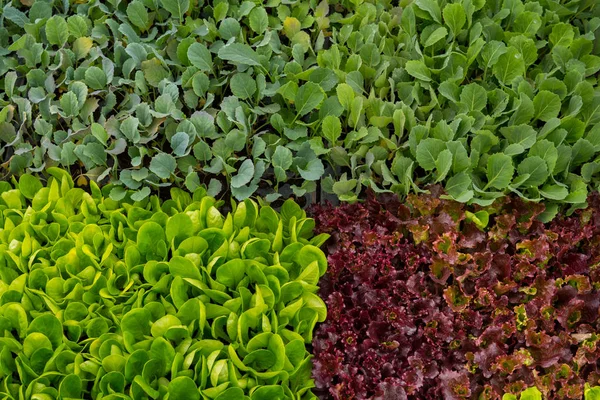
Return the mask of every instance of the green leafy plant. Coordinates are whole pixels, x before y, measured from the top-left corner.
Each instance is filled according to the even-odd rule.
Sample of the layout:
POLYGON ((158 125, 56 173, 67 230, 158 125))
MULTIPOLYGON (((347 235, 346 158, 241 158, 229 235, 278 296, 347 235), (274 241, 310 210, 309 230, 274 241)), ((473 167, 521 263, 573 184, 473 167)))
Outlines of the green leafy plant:
POLYGON ((597 34, 600 18, 598 2, 589 0, 565 4, 557 0, 417 1, 349 1, 245 2, 221 0, 195 3, 185 0, 73 3, 10 0, 3 8, 0 26, 0 133, 2 164, 9 173, 37 172, 55 165, 71 168, 72 174, 120 186, 110 196, 118 201, 127 189, 137 190, 136 199, 147 197, 154 189, 174 184, 194 190, 205 183, 213 196, 225 189, 240 201, 258 192, 271 202, 280 196, 284 187, 298 196, 321 189, 349 202, 358 198, 365 187, 402 194, 422 191, 431 183, 441 183, 454 200, 484 205, 509 192, 549 204, 548 218, 562 204, 583 207, 589 187, 598 188, 600 132, 600 102, 597 73, 600 68, 597 34))
POLYGON ((323 123, 324 136, 332 138, 331 160, 342 174, 340 182, 328 177, 323 186, 346 200, 356 199, 365 184, 380 192, 390 191, 402 194, 422 191, 428 184, 443 183, 450 199, 487 206, 510 191, 532 201, 545 201, 548 205, 547 220, 555 214, 559 203, 571 204, 573 208, 585 206, 588 185, 597 188, 597 136, 600 131, 600 114, 597 76, 600 66, 595 34, 600 24, 598 3, 586 2, 567 10, 556 2, 508 1, 455 2, 419 0, 403 3, 403 9, 376 8, 362 3, 358 10, 370 10, 373 24, 367 26, 359 13, 345 20, 349 24, 333 34, 335 45, 321 54, 319 60, 339 59, 338 54, 349 54, 346 64, 335 62, 326 65, 345 76, 345 82, 336 86, 338 101, 343 105, 342 123, 323 123), (395 36, 377 29, 389 21, 387 27, 395 36), (374 47, 364 40, 373 39, 374 47), (367 64, 376 58, 376 65, 367 64))
POLYGON ((3 6, 0 22, 0 87, 0 154, 9 173, 38 172, 51 165, 69 168, 76 177, 86 176, 97 182, 108 180, 116 187, 110 196, 119 201, 127 189, 137 190, 136 199, 147 198, 153 189, 176 184, 193 190, 206 183, 211 195, 217 195, 226 186, 239 201, 247 198, 261 188, 271 201, 279 197, 276 189, 291 178, 291 190, 298 195, 314 191, 325 166, 308 142, 309 120, 332 106, 322 104, 325 96, 323 87, 330 89, 338 80, 332 72, 316 66, 315 55, 324 47, 329 21, 327 4, 260 5, 250 2, 214 1, 207 4, 180 0, 117 2, 93 2, 78 4, 36 0, 20 2, 12 1, 3 6), (309 71, 301 75, 305 58, 309 71))
POLYGON ((586 385, 585 392, 584 391, 585 399, 586 400, 596 400, 600 399, 600 386, 591 387, 588 385, 586 385))
POLYGON ((222 204, 199 189, 192 195, 175 187, 163 203, 154 195, 135 202, 136 192, 128 191, 119 202, 109 198, 110 185, 101 190, 92 182, 90 194, 75 186, 68 172, 50 167, 47 185, 27 173, 11 184, 0 181, 0 393, 3 398, 21 398, 174 399, 259 400, 312 398, 311 358, 304 345, 311 342, 314 325, 326 317, 325 305, 316 294, 318 278, 326 271, 326 258, 319 248, 328 235, 311 236, 314 223, 293 201, 285 202, 279 214, 267 205, 261 206, 249 199, 232 206, 232 211, 224 216, 217 210, 222 204))
MULTIPOLYGON (((542 400, 542 393, 535 387, 531 387, 523 391, 522 391, 519 397, 520 400, 542 400)), ((584 394, 584 400, 595 400, 600 398, 600 386, 591 387, 587 383, 584 394)), ((505 394, 501 400, 517 400, 517 396, 510 394, 505 394)))
POLYGON ((467 6, 462 2, 447 4, 425 0, 415 2, 403 11, 400 24, 405 38, 403 50, 408 60, 396 73, 400 97, 405 106, 395 114, 395 126, 403 129, 396 134, 408 134, 408 149, 395 157, 392 171, 381 175, 403 193, 414 190, 413 179, 418 184, 444 182, 449 197, 459 201, 486 205, 510 191, 526 199, 547 202, 547 220, 557 212, 557 203, 571 204, 573 208, 584 206, 588 184, 596 188, 597 137, 600 130, 600 101, 596 76, 600 66, 598 51, 594 49, 595 33, 600 23, 597 7, 590 2, 570 11, 558 12, 554 2, 489 1, 467 6))
MULTIPOLYGON (((526 389, 521 392, 518 398, 520 400, 542 400, 542 393, 535 387, 531 387, 526 389)), ((505 394, 502 399, 503 400, 517 400, 517 396, 516 396, 512 394, 505 394)), ((586 398, 587 400, 587 395, 586 398)))

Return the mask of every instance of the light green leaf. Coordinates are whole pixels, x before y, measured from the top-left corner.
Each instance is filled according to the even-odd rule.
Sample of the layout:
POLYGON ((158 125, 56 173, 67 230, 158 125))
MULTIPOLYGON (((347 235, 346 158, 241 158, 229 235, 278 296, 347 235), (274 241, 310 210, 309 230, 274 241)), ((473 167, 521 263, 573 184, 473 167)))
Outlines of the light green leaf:
POLYGON ((27 331, 28 335, 34 332, 39 332, 46 336, 50 341, 55 349, 62 344, 63 340, 63 328, 61 323, 58 318, 51 314, 47 313, 37 316, 29 325, 27 331))
POLYGON ((542 400, 542 395, 540 391, 535 387, 531 387, 521 392, 520 396, 520 400, 542 400))
POLYGON ((343 106, 345 110, 349 110, 353 100, 354 101, 355 93, 351 86, 345 83, 342 83, 336 86, 336 92, 339 103, 343 106))
POLYGON ((217 281, 231 289, 235 289, 244 277, 246 272, 246 265, 244 261, 240 259, 234 259, 227 262, 219 267, 216 272, 217 281))
POLYGON ((284 171, 291 167, 293 160, 292 152, 286 147, 278 145, 271 159, 273 166, 282 168, 284 171))
POLYGON ((76 117, 79 113, 79 105, 77 97, 74 92, 66 92, 60 99, 60 104, 63 111, 66 117, 76 117))
POLYGON ((325 97, 324 93, 322 89, 318 84, 311 82, 307 82, 299 88, 296 94, 295 99, 295 107, 297 111, 297 116, 303 116, 307 114, 319 106, 325 97))
POLYGON ((241 388, 237 387, 230 387, 217 396, 214 400, 246 400, 246 395, 245 397, 244 392, 241 388))
POLYGON ((512 144, 516 144, 520 145, 525 149, 529 149, 536 141, 537 134, 535 130, 529 125, 521 124, 523 125, 515 125, 501 128, 500 131, 503 136, 512 144))
POLYGON ((134 308, 129 311, 122 317, 121 324, 121 330, 124 332, 130 333, 133 337, 139 340, 143 340, 145 336, 149 336, 151 327, 150 326, 150 320, 151 316, 150 312, 146 309, 142 308, 134 308))
POLYGON ((219 26, 219 33, 223 40, 229 40, 239 35, 241 28, 240 23, 234 18, 229 17, 224 19, 219 26))
POLYGON ((268 26, 268 15, 266 11, 263 7, 256 7, 252 9, 249 15, 249 23, 250 27, 255 33, 260 34, 264 33, 268 26))
POLYGON ((322 128, 321 126, 323 137, 329 141, 332 146, 335 146, 341 134, 342 129, 341 126, 341 122, 339 118, 334 116, 329 115, 323 119, 322 124, 322 128))
POLYGON ((466 22, 466 16, 463 4, 459 3, 454 3, 452 4, 448 4, 444 7, 443 11, 443 15, 445 24, 449 27, 455 38, 458 35, 466 22))
POLYGON ((483 110, 486 106, 487 100, 487 91, 482 87, 476 83, 472 83, 463 87, 462 91, 460 95, 460 102, 466 105, 469 111, 479 111, 483 110))
POLYGON ((571 162, 572 166, 578 166, 590 160, 595 153, 595 151, 593 146, 587 139, 579 138, 572 148, 572 160, 571 162))
POLYGON ((522 76, 525 72, 525 65, 523 57, 519 51, 513 47, 508 47, 507 52, 499 56, 497 63, 493 67, 493 73, 500 82, 505 85, 510 85, 515 78, 522 76))
POLYGON ((505 43, 503 42, 492 40, 486 44, 481 52, 481 56, 483 67, 484 69, 488 69, 493 67, 498 61, 500 57, 508 51, 505 43))
POLYGON ((25 198, 29 199, 33 199, 35 195, 43 186, 38 178, 28 174, 23 174, 19 179, 19 189, 21 193, 25 198))
POLYGON ((352 191, 356 186, 357 184, 357 180, 355 179, 351 179, 349 180, 344 180, 336 181, 333 185, 333 191, 336 195, 341 196, 345 195, 352 191))
POLYGON ((207 75, 201 72, 197 72, 192 79, 192 87, 195 94, 200 97, 205 97, 207 90, 209 89, 210 81, 207 75))
POLYGON ((431 46, 435 44, 439 41, 444 38, 448 35, 448 30, 444 27, 439 27, 428 36, 424 46, 427 47, 431 46))
POLYGON ((298 171, 302 177, 304 179, 308 181, 315 181, 321 178, 324 173, 324 167, 322 161, 319 159, 314 159, 309 161, 306 168, 302 168, 298 167, 298 171))
POLYGON ((93 45, 93 40, 88 37, 80 37, 74 41, 73 46, 73 51, 78 59, 82 59, 86 57, 89 53, 93 45))
POLYGON ((447 182, 445 187, 446 191, 450 196, 457 201, 462 202, 466 202, 470 200, 473 196, 473 190, 470 189, 472 182, 470 177, 464 171, 458 174, 451 177, 447 182))
POLYGON ((590 387, 587 383, 585 389, 584 395, 585 393, 585 400, 600 400, 600 386, 590 387))
POLYGON ((560 201, 563 200, 568 196, 569 192, 567 188, 563 186, 559 185, 544 185, 540 190, 540 194, 547 199, 560 201))
POLYGON ((523 183, 521 183, 520 187, 537 187, 541 185, 546 181, 549 176, 548 168, 546 162, 540 157, 536 156, 532 156, 527 158, 520 163, 517 169, 519 175, 530 175, 523 183))
POLYGON ((561 22, 553 25, 552 30, 549 36, 550 43, 554 46, 560 46, 569 47, 573 41, 574 37, 574 32, 573 28, 570 24, 561 22))
POLYGON ((484 189, 485 190, 490 187, 501 190, 506 189, 512 179, 514 172, 514 167, 512 162, 512 158, 502 153, 498 153, 492 155, 488 158, 486 176, 487 174, 488 182, 484 189))
POLYGON ((98 141, 104 145, 106 145, 106 141, 108 140, 108 134, 102 125, 99 124, 95 122, 92 125, 92 134, 98 141))
POLYGON ((542 158, 546 163, 548 167, 548 171, 553 171, 557 162, 558 158, 558 152, 554 143, 544 139, 535 143, 529 151, 528 156, 530 157, 534 157, 536 156, 542 158))
POLYGON ((46 21, 45 27, 46 35, 49 43, 61 47, 65 44, 69 36, 68 26, 66 21, 62 16, 55 15, 46 21))
POLYGON ((150 195, 151 191, 149 187, 144 187, 138 191, 134 192, 136 193, 131 194, 131 199, 135 201, 141 201, 150 195))
POLYGON ((441 10, 439 4, 436 0, 416 0, 415 5, 422 10, 428 13, 435 22, 441 23, 441 10))
POLYGON ((517 125, 529 123, 534 116, 535 112, 533 102, 525 93, 520 93, 519 104, 512 116, 510 120, 510 125, 517 125))
POLYGON ((14 7, 12 7, 9 2, 7 5, 3 7, 3 17, 9 20, 18 26, 23 28, 29 21, 26 14, 14 7))
POLYGON ((77 38, 82 38, 80 37, 88 36, 89 29, 86 20, 83 16, 77 15, 71 15, 67 20, 68 28, 71 35, 77 38))
POLYGON ((514 24, 514 29, 516 32, 520 32, 529 37, 533 37, 542 26, 542 20, 540 16, 536 13, 531 11, 523 11, 518 14, 515 19, 514 24))
POLYGON ((138 130, 139 124, 139 119, 130 116, 125 119, 121 124, 120 129, 124 136, 132 142, 136 143, 140 140, 140 135, 138 130))
POLYGON ((155 57, 149 60, 142 61, 142 70, 145 78, 149 84, 157 88, 161 81, 169 76, 169 72, 162 64, 159 59, 155 57))
POLYGON ((560 111, 561 107, 561 102, 560 97, 556 94, 546 90, 542 90, 533 98, 534 114, 534 118, 543 121, 548 121, 553 118, 557 117, 560 111))
POLYGON ((441 140, 433 138, 428 138, 421 141, 418 145, 416 151, 416 158, 419 165, 422 168, 426 171, 430 171, 436 168, 436 161, 440 153, 446 149, 446 144, 441 140))
POLYGON ((207 195, 215 197, 221 192, 223 184, 218 180, 213 178, 209 183, 207 190, 207 195))
POLYGON ((459 95, 461 90, 459 86, 455 83, 448 80, 443 82, 439 85, 438 90, 442 96, 454 102, 459 103, 459 95))
POLYGON ((436 174, 437 176, 435 182, 437 183, 442 181, 446 177, 452 166, 453 156, 449 149, 445 149, 440 152, 435 162, 436 170, 436 174))

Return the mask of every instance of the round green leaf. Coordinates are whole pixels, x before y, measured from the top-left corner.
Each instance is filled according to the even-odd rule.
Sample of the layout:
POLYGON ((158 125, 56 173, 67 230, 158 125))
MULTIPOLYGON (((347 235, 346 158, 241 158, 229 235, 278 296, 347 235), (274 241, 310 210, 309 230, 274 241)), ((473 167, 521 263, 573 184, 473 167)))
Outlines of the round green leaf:
POLYGON ((246 73, 237 73, 231 78, 230 85, 232 91, 235 96, 241 99, 248 99, 252 97, 256 91, 257 87, 255 82, 251 75, 246 73))
POLYGON ((543 121, 548 121, 553 118, 557 117, 559 113, 561 108, 561 104, 560 97, 556 94, 546 90, 542 90, 533 98, 534 114, 534 118, 543 121))
POLYGON ((130 334, 137 340, 141 340, 145 338, 144 337, 149 335, 151 330, 150 319, 151 315, 149 311, 144 308, 136 308, 131 310, 122 317, 121 324, 121 330, 130 334))
POLYGON ((28 174, 23 174, 19 179, 19 189, 22 195, 26 198, 31 200, 35 195, 43 186, 38 178, 28 174))
POLYGON ((249 15, 249 23, 250 27, 255 33, 260 34, 264 33, 268 26, 268 15, 264 7, 256 7, 252 9, 249 15))
POLYGON ((217 281, 223 284, 231 289, 235 289, 240 282, 244 278, 246 271, 246 265, 244 261, 240 259, 233 259, 222 265, 218 268, 216 273, 217 281))
POLYGON ((106 75, 103 70, 95 66, 92 66, 87 69, 85 73, 85 83, 91 88, 96 90, 100 90, 104 88, 107 84, 107 79, 106 75))
POLYGON ((254 176, 255 168, 253 163, 251 159, 246 159, 241 165, 237 173, 231 180, 231 186, 234 188, 239 188, 245 185, 251 181, 254 176))
POLYGON ((307 82, 299 88, 296 94, 294 104, 297 111, 298 116, 303 116, 310 112, 319 106, 324 99, 325 98, 323 90, 318 84, 311 82, 307 82))
POLYGON ((187 53, 188 58, 191 64, 202 71, 212 71, 212 57, 210 52, 205 45, 195 42, 188 48, 187 53))
POLYGON ((149 17, 147 9, 144 6, 142 2, 138 1, 132 1, 127 7, 126 13, 130 21, 137 27, 144 32, 146 30, 149 23, 149 17))
POLYGON ((195 383, 191 378, 185 376, 181 376, 172 380, 169 384, 168 389, 169 395, 169 399, 174 400, 200 400, 200 394, 195 383))
POLYGON ((46 35, 49 43, 61 47, 65 44, 69 36, 69 29, 66 21, 62 16, 55 15, 46 21, 45 27, 46 35))
POLYGON ((176 156, 180 157, 185 155, 189 142, 189 135, 184 132, 177 132, 172 136, 170 141, 173 152, 176 156))
POLYGON ((319 276, 321 276, 325 273, 327 266, 327 260, 325 255, 322 250, 315 246, 311 245, 304 245, 296 255, 295 260, 303 269, 308 268, 312 263, 312 262, 316 261, 319 267, 319 276))
POLYGON ((150 165, 150 170, 160 178, 165 179, 169 178, 175 171, 176 165, 176 161, 174 157, 169 154, 163 153, 159 153, 152 158, 150 165))
POLYGON ((51 342, 53 347, 56 348, 63 342, 63 332, 62 325, 58 319, 54 315, 48 314, 44 314, 37 317, 32 321, 27 330, 28 334, 32 334, 33 332, 37 332, 41 333, 47 337, 51 342))
POLYGON ((514 173, 514 168, 511 157, 501 153, 491 155, 488 159, 486 175, 488 179, 486 189, 490 187, 501 190, 506 189, 512 178, 514 173))

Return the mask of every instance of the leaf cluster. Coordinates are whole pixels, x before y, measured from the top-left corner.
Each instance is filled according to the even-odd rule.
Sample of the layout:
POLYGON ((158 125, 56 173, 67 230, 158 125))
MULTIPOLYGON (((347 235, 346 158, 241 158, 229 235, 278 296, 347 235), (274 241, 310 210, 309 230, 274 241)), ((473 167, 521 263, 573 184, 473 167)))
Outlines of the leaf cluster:
MULTIPOLYGON (((5 171, 14 175, 39 172, 48 167, 59 166, 98 182, 109 181, 124 188, 111 193, 113 200, 120 200, 126 189, 137 190, 136 198, 143 199, 154 189, 175 184, 193 191, 204 184, 213 196, 224 190, 242 201, 261 188, 271 202, 281 195, 276 190, 290 178, 290 190, 299 196, 314 190, 325 169, 320 154, 308 144, 310 123, 322 108, 326 116, 332 100, 322 107, 325 99, 324 88, 331 89, 339 80, 332 72, 316 65, 317 54, 327 45, 330 26, 328 2, 272 3, 260 5, 253 2, 223 1, 192 3, 188 0, 76 3, 37 1, 7 2, 1 11, 0 31, 0 151, 5 171)), ((334 113, 341 112, 339 104, 333 101, 334 113)))
POLYGON ((34 176, 24 173, 18 181, 0 183, 0 397, 51 399, 81 398, 98 399, 257 400, 312 399, 311 356, 306 349, 316 323, 326 318, 325 303, 316 295, 318 278, 326 271, 326 259, 319 247, 328 235, 312 236, 313 222, 293 201, 285 202, 280 213, 249 200, 232 205, 232 211, 225 216, 218 209, 222 204, 199 189, 192 195, 180 189, 172 189, 170 198, 162 203, 155 195, 136 201, 132 190, 119 202, 108 197, 109 187, 100 190, 94 183, 90 194, 75 186, 68 172, 49 167, 51 177, 45 186, 34 176))
POLYGON ((108 180, 124 188, 111 194, 117 201, 126 188, 136 190, 138 199, 148 196, 154 188, 175 184, 193 190, 204 184, 214 196, 225 188, 241 201, 259 190, 271 202, 280 196, 283 185, 299 196, 320 188, 345 200, 357 199, 365 187, 404 195, 436 182, 444 185, 449 197, 459 201, 486 205, 509 191, 529 200, 548 202, 550 217, 565 202, 573 209, 583 207, 589 187, 596 189, 600 143, 599 50, 595 35, 600 25, 600 6, 591 0, 565 5, 558 1, 503 0, 414 1, 395 6, 390 2, 320 2, 266 3, 214 1, 193 6, 188 0, 136 1, 82 4, 36 2, 6 3, 0 22, 0 86, 0 140, 5 169, 14 174, 39 171, 48 166, 60 165, 99 181, 108 180))
POLYGON ((395 125, 406 129, 406 151, 395 155, 391 170, 382 167, 383 181, 391 184, 405 194, 427 183, 443 183, 449 198, 485 206, 509 192, 528 200, 545 202, 547 206, 546 220, 551 219, 557 212, 559 203, 571 204, 571 210, 585 206, 588 186, 597 189, 597 137, 600 132, 600 101, 597 75, 600 65, 594 34, 600 25, 593 3, 580 4, 582 8, 567 10, 555 2, 511 1, 492 1, 443 3, 427 0, 418 0, 403 11, 400 23, 405 41, 401 52, 407 59, 395 75, 402 107, 394 114, 395 125))
POLYGON ((316 385, 322 399, 449 399, 515 399, 522 392, 521 399, 583 399, 586 393, 593 398, 599 378, 597 367, 600 323, 600 277, 597 266, 600 261, 600 194, 590 195, 588 210, 578 210, 568 217, 562 214, 546 225, 538 220, 544 206, 510 196, 487 207, 469 206, 440 198, 441 188, 437 187, 428 195, 409 195, 404 203, 395 196, 372 197, 363 204, 316 208, 317 232, 332 233, 328 254, 329 267, 320 293, 327 303, 328 319, 317 327, 313 343, 316 385))

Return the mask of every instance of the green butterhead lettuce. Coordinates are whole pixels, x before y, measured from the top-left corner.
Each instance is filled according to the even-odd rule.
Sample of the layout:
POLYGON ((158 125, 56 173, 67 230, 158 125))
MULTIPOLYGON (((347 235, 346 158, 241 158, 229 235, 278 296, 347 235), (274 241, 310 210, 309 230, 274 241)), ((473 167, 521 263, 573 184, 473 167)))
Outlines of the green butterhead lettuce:
POLYGON ((311 236, 314 223, 292 200, 285 202, 280 213, 249 199, 232 205, 232 211, 224 216, 218 209, 223 205, 200 189, 192 194, 172 188, 171 198, 162 202, 153 195, 139 202, 132 199, 136 193, 128 191, 120 202, 110 199, 111 186, 100 189, 92 182, 90 194, 75 186, 68 172, 50 167, 51 177, 45 185, 33 176, 24 175, 17 181, 0 183, 0 394, 6 398, 178 399, 255 400, 312 399, 311 358, 306 348, 316 323, 326 318, 325 305, 316 294, 318 278, 325 272, 326 259, 319 247, 328 236, 311 236))

